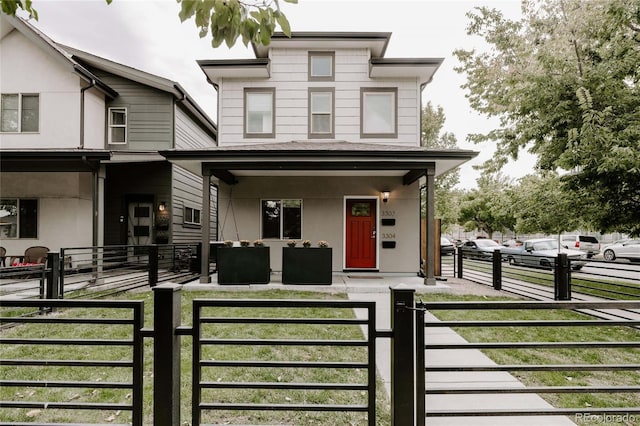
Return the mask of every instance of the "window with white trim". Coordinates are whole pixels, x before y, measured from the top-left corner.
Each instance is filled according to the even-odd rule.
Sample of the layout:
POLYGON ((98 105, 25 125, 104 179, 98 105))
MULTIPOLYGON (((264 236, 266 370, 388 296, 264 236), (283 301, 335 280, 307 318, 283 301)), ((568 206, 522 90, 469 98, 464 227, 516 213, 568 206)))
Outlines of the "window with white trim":
POLYGON ((5 198, 7 199, 0 199, 0 240, 5 239, 32 239, 38 237, 38 199, 33 199, 5 198))
POLYGON ((361 88, 361 138, 384 138, 397 137, 397 88, 361 88))
POLYGON ((244 136, 248 138, 255 137, 266 137, 271 138, 275 137, 275 88, 246 88, 244 101, 245 115, 244 136))
POLYGON ((335 52, 326 51, 314 52, 312 51, 308 53, 309 62, 308 65, 308 81, 335 81, 334 67, 335 57, 335 52))
POLYGON ((108 144, 127 144, 127 108, 123 107, 110 107, 108 110, 109 117, 108 124, 109 129, 108 132, 108 144))
POLYGON ((309 88, 309 138, 334 138, 334 88, 309 88))
POLYGON ((261 227, 262 239, 302 239, 302 200, 298 199, 274 199, 266 200, 261 201, 261 227))
POLYGON ((183 224, 187 225, 196 226, 201 226, 201 209, 191 207, 187 206, 184 206, 183 224))
POLYGON ((34 133, 39 131, 39 94, 20 94, 2 94, 0 98, 0 132, 11 133, 34 133))

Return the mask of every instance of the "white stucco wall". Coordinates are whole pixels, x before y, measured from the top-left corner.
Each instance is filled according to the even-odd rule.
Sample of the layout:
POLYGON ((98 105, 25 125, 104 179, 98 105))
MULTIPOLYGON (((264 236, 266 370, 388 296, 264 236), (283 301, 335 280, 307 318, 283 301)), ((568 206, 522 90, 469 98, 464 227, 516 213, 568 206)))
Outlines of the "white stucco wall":
MULTIPOLYGON (((75 148, 79 147, 80 131, 80 79, 69 65, 25 38, 15 29, 0 41, 0 89, 1 93, 16 93, 39 94, 39 133, 2 133, 2 148, 75 148)), ((104 108, 101 113, 104 117, 104 108)))
POLYGON ((50 248, 51 251, 59 251, 60 248, 92 246, 92 194, 91 173, 33 173, 25 174, 8 172, 0 174, 0 198, 29 198, 38 200, 38 239, 3 239, 0 244, 7 249, 7 253, 11 255, 21 254, 30 246, 42 245, 50 248))
POLYGON ((223 145, 283 142, 308 139, 308 87, 335 87, 335 140, 358 142, 403 145, 419 145, 420 99, 420 89, 417 79, 369 79, 369 51, 365 49, 339 49, 335 51, 335 81, 308 81, 308 51, 303 49, 272 49, 271 54, 271 79, 240 80, 227 78, 219 80, 219 145, 223 145), (398 124, 398 138, 360 138, 360 91, 362 87, 398 88, 397 118, 398 124), (276 134, 274 139, 243 139, 244 88, 274 87, 276 91, 276 134))
MULTIPOLYGON (((303 199, 302 219, 303 223, 302 239, 309 239, 315 244, 320 240, 327 240, 333 249, 333 271, 342 271, 344 251, 344 197, 379 197, 381 188, 389 189, 392 193, 387 203, 379 202, 378 219, 378 236, 379 270, 383 272, 416 273, 419 268, 419 194, 418 183, 404 187, 400 177, 239 177, 239 183, 232 187, 232 210, 229 203, 230 186, 220 184, 219 201, 219 219, 222 226, 220 240, 258 240, 261 235, 261 223, 260 208, 262 199, 303 199), (396 219, 396 226, 381 226, 381 217, 396 219), (396 249, 382 249, 382 241, 396 241, 396 249)), ((271 268, 275 271, 282 271, 282 248, 287 243, 282 240, 264 240, 270 248, 271 268)))

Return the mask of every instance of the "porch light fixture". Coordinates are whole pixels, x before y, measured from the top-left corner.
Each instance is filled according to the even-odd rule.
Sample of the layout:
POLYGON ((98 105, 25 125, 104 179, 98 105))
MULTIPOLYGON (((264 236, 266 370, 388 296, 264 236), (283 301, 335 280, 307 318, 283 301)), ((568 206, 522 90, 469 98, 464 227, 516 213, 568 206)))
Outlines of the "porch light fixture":
POLYGON ((388 201, 390 193, 390 191, 382 191, 381 194, 383 202, 386 203, 388 201))
POLYGON ((163 201, 159 203, 158 209, 161 213, 162 212, 166 210, 166 203, 163 201))

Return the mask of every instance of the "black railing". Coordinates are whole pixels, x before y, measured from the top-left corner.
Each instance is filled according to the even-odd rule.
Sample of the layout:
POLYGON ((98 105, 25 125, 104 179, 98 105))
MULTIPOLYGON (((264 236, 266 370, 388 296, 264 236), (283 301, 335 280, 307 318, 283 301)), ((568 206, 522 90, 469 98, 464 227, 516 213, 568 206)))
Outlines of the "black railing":
MULTIPOLYGON (((564 302, 448 302, 420 303, 416 304, 416 344, 419 349, 415 371, 424 372, 416 378, 418 425, 425 425, 425 419, 438 417, 573 416, 575 420, 626 417, 633 425, 640 419, 638 375, 640 371, 636 352, 640 347, 639 320, 598 320, 586 315, 568 319, 554 319, 553 312, 602 310, 609 312, 640 309, 640 302, 564 302), (586 394, 635 395, 635 399, 619 399, 613 408, 605 401, 601 407, 595 403, 574 407, 552 406, 537 395, 586 394), (475 397, 474 408, 442 409, 429 403, 431 398, 462 398, 475 397), (504 378, 506 373, 557 375, 558 379, 547 379, 551 384, 528 384, 524 386, 514 379, 510 381, 504 378), (472 335, 473 340, 456 343, 438 342, 436 336, 443 335, 442 328, 452 328, 464 335, 464 330, 483 330, 472 335), (465 350, 467 360, 457 364, 454 357, 447 364, 433 365, 429 360, 439 351, 465 350), (469 362, 470 350, 481 350, 498 359, 513 357, 526 361, 515 363, 469 362), (596 341, 571 341, 574 332, 567 331, 586 327, 603 329, 602 338, 596 341), (530 400, 506 408, 500 405, 501 397, 526 394, 539 399, 539 404, 530 400), (435 374, 456 374, 456 387, 442 386, 428 378, 435 374), (511 341, 491 341, 491 330, 508 329, 511 341), (547 340, 529 339, 533 336, 545 336, 543 329, 555 329, 553 336, 547 335, 547 340), (571 350, 588 360, 594 361, 575 363, 571 350), (468 376, 483 372, 485 387, 476 379, 468 376), (544 351, 552 352, 550 361, 535 352, 544 351), (461 314, 467 315, 477 311, 472 320, 459 319, 461 314), (495 380, 485 376, 492 373, 503 374, 495 380), (627 333, 618 337, 616 329, 625 329, 627 333), (625 381, 621 376, 636 374, 625 381), (575 382, 569 380, 572 374, 577 375, 575 382), (564 381, 569 385, 557 385, 557 381, 564 381), (521 358, 514 356, 514 352, 523 353, 521 358), (619 375, 614 377, 602 376, 607 373, 619 375), (498 321, 493 313, 500 313, 498 321), (567 363, 553 361, 567 359, 567 363), (509 355, 498 355, 507 350, 509 355), (429 331, 439 329, 435 335, 429 331), (536 312, 532 316, 525 312, 536 312)), ((546 382, 539 375, 528 380, 546 382)))
POLYGON ((0 321, 4 334, 0 342, 1 353, 0 366, 1 414, 2 424, 25 424, 6 420, 30 419, 35 424, 48 424, 65 419, 77 424, 96 424, 95 418, 106 419, 111 424, 125 424, 142 425, 143 401, 143 301, 75 301, 47 300, 3 300, 0 321), (24 315, 27 311, 50 312, 64 308, 66 316, 61 317, 50 315, 24 315), (91 311, 96 308, 106 308, 110 313, 109 317, 91 318, 91 311), (102 339, 104 330, 109 327, 118 329, 118 338, 102 339), (129 416, 122 421, 120 416, 113 413, 129 412, 129 416), (64 380, 60 380, 59 368, 67 370, 64 380), (19 333, 9 333, 14 327, 19 327, 19 333))

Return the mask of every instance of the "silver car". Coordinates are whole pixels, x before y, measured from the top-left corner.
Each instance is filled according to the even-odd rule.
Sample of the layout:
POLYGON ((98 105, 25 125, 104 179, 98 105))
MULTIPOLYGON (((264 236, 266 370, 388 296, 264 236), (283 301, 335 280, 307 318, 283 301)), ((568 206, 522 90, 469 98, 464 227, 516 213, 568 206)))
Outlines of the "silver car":
POLYGON ((606 261, 613 261, 618 258, 640 261, 640 240, 636 239, 630 239, 618 241, 604 247, 603 256, 606 261))

